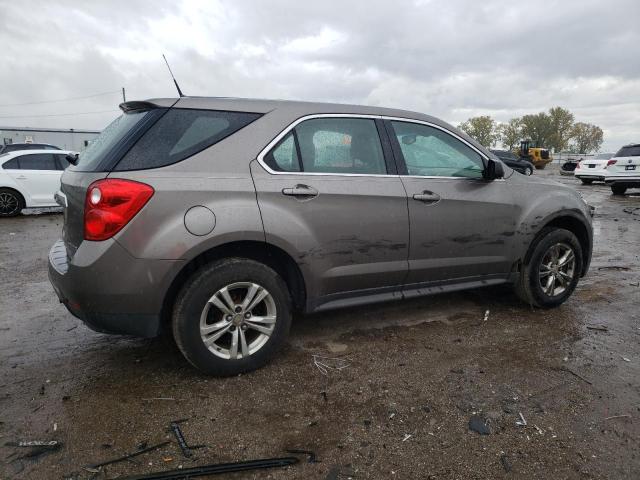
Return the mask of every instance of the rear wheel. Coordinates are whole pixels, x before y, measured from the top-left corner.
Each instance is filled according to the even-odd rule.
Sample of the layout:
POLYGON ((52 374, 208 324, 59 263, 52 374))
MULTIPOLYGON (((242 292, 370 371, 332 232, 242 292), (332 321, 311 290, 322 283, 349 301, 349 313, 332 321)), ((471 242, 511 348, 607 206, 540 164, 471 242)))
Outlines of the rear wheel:
POLYGON ((189 362, 206 374, 221 376, 233 375, 254 370, 266 364, 286 341, 291 323, 291 300, 286 284, 276 272, 261 263, 246 259, 233 258, 217 261, 197 271, 183 287, 176 301, 173 314, 173 332, 177 345, 189 362))
POLYGON ((544 308, 549 308, 557 306, 565 302, 574 291, 582 272, 583 254, 579 241, 573 233, 564 229, 551 227, 543 230, 534 241, 531 248, 528 262, 523 266, 515 289, 518 296, 525 302, 531 305, 544 308))
POLYGON ((627 189, 628 188, 623 186, 617 185, 611 185, 611 188, 613 195, 624 195, 627 189))
POLYGON ((25 206, 24 197, 14 190, 6 188, 0 188, 0 217, 10 217, 17 216, 25 206))
POLYGON ((586 185, 589 185, 593 183, 593 179, 583 179, 585 178, 581 179, 581 182, 586 185))
POLYGON ((527 167, 525 170, 524 174, 527 176, 531 176, 533 173, 533 168, 531 167, 527 167))

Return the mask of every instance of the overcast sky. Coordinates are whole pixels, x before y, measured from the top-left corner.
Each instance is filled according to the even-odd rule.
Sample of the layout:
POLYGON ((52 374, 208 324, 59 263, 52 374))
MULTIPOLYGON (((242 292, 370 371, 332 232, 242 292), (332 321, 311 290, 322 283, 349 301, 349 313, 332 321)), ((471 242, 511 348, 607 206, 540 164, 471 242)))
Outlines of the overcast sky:
POLYGON ((121 99, 120 88, 125 86, 128 100, 176 95, 161 56, 165 52, 185 94, 315 100, 397 107, 429 113, 456 124, 471 116, 488 114, 500 121, 560 105, 573 111, 577 121, 593 122, 605 129, 604 151, 614 151, 622 144, 640 140, 640 0, 556 1, 527 0, 319 1, 285 0, 242 1, 116 0, 108 1, 0 0, 0 125, 101 129, 117 115, 117 106, 121 99), (97 95, 91 98, 34 105, 17 104, 97 95))

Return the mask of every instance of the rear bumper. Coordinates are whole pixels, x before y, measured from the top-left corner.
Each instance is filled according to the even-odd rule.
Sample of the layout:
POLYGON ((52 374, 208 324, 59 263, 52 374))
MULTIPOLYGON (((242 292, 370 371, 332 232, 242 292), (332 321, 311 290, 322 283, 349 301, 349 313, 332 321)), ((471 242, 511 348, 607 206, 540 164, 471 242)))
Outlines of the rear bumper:
POLYGON ((605 180, 605 178, 604 174, 592 173, 585 173, 579 172, 581 173, 574 173, 574 177, 581 179, 587 179, 603 181, 605 180))
POLYGON ((640 176, 633 176, 635 177, 627 176, 628 177, 622 176, 616 177, 606 177, 604 180, 607 185, 613 185, 622 186, 630 188, 636 187, 640 187, 640 176))
POLYGON ((101 242, 83 242, 75 253, 72 259, 68 258, 66 248, 63 241, 59 240, 52 247, 49 254, 49 279, 59 299, 73 315, 80 319, 92 329, 99 332, 150 337, 158 335, 161 329, 161 315, 164 298, 174 274, 182 262, 170 260, 146 260, 134 258, 119 244, 113 240, 101 242))

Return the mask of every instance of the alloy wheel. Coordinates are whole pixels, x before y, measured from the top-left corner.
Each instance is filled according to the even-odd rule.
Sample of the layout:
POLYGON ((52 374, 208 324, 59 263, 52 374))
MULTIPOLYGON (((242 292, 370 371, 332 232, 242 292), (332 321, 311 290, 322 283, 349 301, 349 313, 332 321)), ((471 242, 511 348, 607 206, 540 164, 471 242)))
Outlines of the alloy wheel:
POLYGON ((539 282, 542 290, 545 294, 551 297, 557 296, 563 294, 569 287, 574 278, 576 263, 575 254, 572 248, 565 243, 556 243, 549 248, 542 258, 538 273, 539 282))
POLYGON ((19 200, 17 196, 9 192, 2 192, 0 195, 0 215, 4 216, 8 216, 15 215, 19 207, 19 200))
POLYGON ((276 305, 272 295, 263 287, 253 282, 238 282, 226 286, 217 291, 208 301, 202 312, 200 320, 200 332, 201 338, 208 350, 220 358, 236 360, 246 358, 260 350, 268 341, 274 330, 277 319, 276 305))

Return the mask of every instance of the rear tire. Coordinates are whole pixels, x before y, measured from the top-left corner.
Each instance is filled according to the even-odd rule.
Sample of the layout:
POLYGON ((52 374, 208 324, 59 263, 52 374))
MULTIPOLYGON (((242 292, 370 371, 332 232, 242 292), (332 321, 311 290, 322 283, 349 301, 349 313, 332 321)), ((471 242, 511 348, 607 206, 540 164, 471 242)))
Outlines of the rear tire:
POLYGON ((593 180, 591 179, 581 179, 581 182, 586 185, 591 185, 593 182, 593 180))
POLYGON ((613 195, 624 195, 627 189, 627 187, 625 187, 617 185, 611 185, 611 188, 613 195))
POLYGON ((25 208, 25 201, 21 194, 14 190, 9 188, 0 188, 0 217, 13 217, 19 215, 21 211, 25 208))
POLYGON ((533 168, 531 167, 527 167, 525 170, 524 174, 527 176, 531 176, 533 173, 533 168))
POLYGON ((217 376, 230 376, 254 370, 263 366, 271 360, 286 341, 291 323, 291 300, 287 285, 277 273, 265 265, 252 260, 240 258, 230 258, 217 261, 203 267, 191 276, 179 293, 173 311, 173 333, 178 347, 189 362, 205 374, 217 376), (259 299, 254 305, 252 300, 259 299))
POLYGON ((542 308, 550 308, 558 306, 565 302, 574 291, 582 273, 583 261, 583 254, 581 246, 576 236, 570 231, 554 227, 547 227, 541 232, 532 243, 528 255, 528 260, 522 267, 519 278, 515 286, 515 291, 518 297, 527 304, 542 308), (558 261, 554 263, 554 251, 559 252, 555 258, 558 261), (561 264, 564 258, 565 263, 561 264))

